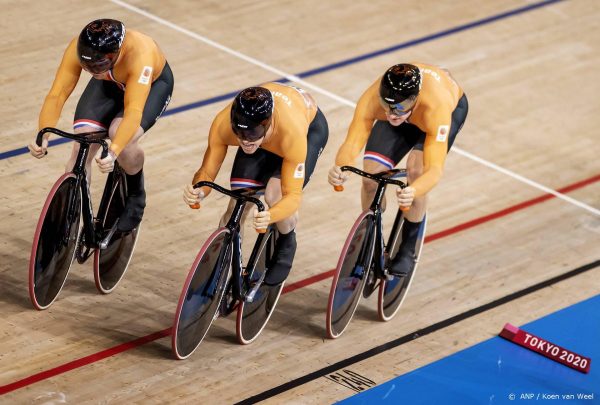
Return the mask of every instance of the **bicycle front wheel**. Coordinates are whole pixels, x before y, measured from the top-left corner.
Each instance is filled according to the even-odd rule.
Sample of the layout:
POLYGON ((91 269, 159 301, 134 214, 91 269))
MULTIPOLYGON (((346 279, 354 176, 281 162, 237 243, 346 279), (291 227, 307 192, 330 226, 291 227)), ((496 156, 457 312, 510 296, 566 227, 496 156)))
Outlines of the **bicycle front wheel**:
MULTIPOLYGON (((94 277, 97 290, 104 294, 110 293, 115 289, 127 270, 136 245, 140 229, 140 225, 130 232, 124 232, 116 231, 111 238, 106 249, 96 249, 94 256, 94 277)), ((109 233, 111 228, 123 212, 127 196, 125 176, 122 170, 115 169, 108 177, 101 203, 98 217, 103 228, 101 237, 105 238, 109 233)))
MULTIPOLYGON (((425 215, 418 233, 415 251, 416 262, 412 271, 404 277, 394 277, 390 280, 383 279, 379 289, 378 304, 378 316, 381 321, 389 321, 395 316, 403 302, 414 278, 420 258, 424 241, 427 221, 427 216, 425 215)), ((394 235, 390 235, 388 249, 388 263, 394 258, 401 243, 401 234, 402 236, 401 226, 398 226, 394 235)), ((397 215, 402 215, 400 210, 397 215)))
POLYGON ((72 264, 78 237, 81 208, 81 196, 77 184, 77 177, 72 173, 65 173, 57 181, 52 188, 46 200, 39 218, 33 240, 29 266, 29 291, 31 300, 34 307, 39 310, 47 309, 54 301, 62 289, 72 264))
POLYGON ((211 235, 201 248, 189 272, 179 299, 172 330, 172 349, 176 359, 184 359, 190 356, 201 343, 218 312, 220 303, 224 294, 231 267, 231 260, 232 256, 230 231, 225 228, 220 228, 211 235))
POLYGON ((327 333, 329 338, 337 338, 344 332, 351 320, 360 300, 371 265, 374 252, 375 225, 372 211, 365 211, 358 217, 347 238, 338 261, 330 291, 326 320, 327 333))

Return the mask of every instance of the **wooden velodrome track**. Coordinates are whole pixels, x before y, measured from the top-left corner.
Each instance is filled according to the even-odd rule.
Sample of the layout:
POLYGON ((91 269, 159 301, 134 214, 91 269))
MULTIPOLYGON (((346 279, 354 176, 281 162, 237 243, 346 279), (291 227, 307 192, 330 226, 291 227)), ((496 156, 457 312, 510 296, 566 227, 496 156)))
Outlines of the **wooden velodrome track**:
MULTIPOLYGON (((595 0, 482 2, 477 0, 328 2, 318 1, 241 1, 235 2, 132 0, 122 1, 3 1, 0 54, 2 105, 1 110, 0 301, 0 403, 224 403, 263 399, 278 403, 331 403, 356 392, 326 376, 357 373, 378 384, 498 334, 504 323, 523 324, 600 292, 600 200, 599 119, 600 7, 595 0), (71 146, 54 146, 40 162, 20 150, 34 137, 39 110, 67 42, 91 19, 111 16, 155 38, 167 56, 176 80, 171 108, 144 140, 148 205, 137 250, 122 284, 109 296, 100 296, 94 286, 90 264, 74 265, 61 295, 49 310, 38 312, 30 306, 27 289, 27 269, 33 232, 45 195, 62 171, 71 146), (199 211, 191 211, 181 201, 181 191, 201 161, 211 120, 231 96, 217 98, 254 84, 281 78, 287 74, 304 77, 297 84, 313 93, 330 124, 330 139, 304 197, 298 231, 298 251, 288 286, 268 326, 253 345, 241 346, 234 342, 235 319, 218 319, 197 352, 186 361, 173 361, 167 336, 184 279, 200 245, 215 228, 227 200, 211 195, 199 211), (343 193, 334 193, 325 178, 353 114, 353 104, 373 79, 394 63, 415 60, 448 67, 469 95, 470 115, 447 161, 444 179, 430 195, 428 239, 416 279, 398 316, 389 323, 376 322, 375 299, 363 301, 348 331, 336 341, 325 339, 325 312, 333 268, 349 227, 359 212, 359 180, 353 177, 343 193), (512 295, 538 283, 539 287, 512 295)), ((58 127, 69 131, 76 102, 87 80, 84 76, 66 105, 58 127)), ((227 186, 232 149, 217 180, 227 186)), ((103 181, 94 168, 96 196, 103 181)))

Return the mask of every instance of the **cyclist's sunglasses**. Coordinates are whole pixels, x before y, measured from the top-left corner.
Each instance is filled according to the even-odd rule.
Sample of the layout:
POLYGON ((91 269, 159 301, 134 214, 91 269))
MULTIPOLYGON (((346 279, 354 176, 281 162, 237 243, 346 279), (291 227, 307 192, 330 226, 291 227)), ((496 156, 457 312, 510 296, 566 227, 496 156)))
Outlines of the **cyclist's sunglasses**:
POLYGON ((381 97, 380 98, 380 103, 386 112, 393 115, 397 116, 401 116, 405 115, 412 110, 416 103, 416 96, 412 96, 402 101, 397 103, 391 103, 387 100, 381 97))
POLYGON ((271 118, 269 118, 264 120, 257 126, 251 129, 243 127, 246 126, 241 124, 233 125, 232 126, 233 131, 238 138, 244 141, 251 142, 257 141, 265 136, 271 122, 271 118))

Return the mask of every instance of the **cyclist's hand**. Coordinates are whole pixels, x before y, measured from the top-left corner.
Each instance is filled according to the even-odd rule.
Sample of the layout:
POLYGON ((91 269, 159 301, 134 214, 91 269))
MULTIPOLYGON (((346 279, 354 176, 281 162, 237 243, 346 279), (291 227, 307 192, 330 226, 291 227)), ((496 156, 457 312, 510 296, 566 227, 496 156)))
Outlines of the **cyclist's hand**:
POLYGON ((205 197, 203 192, 201 188, 194 189, 193 184, 189 184, 184 187, 183 195, 183 199, 186 204, 191 206, 197 204, 199 204, 201 200, 205 197))
POLYGON ((106 157, 102 159, 100 157, 103 149, 100 149, 95 159, 101 172, 106 173, 112 172, 114 168, 114 163, 117 158, 114 152, 109 149, 106 157))
POLYGON ((339 166, 335 165, 329 170, 328 176, 328 180, 329 182, 332 186, 339 186, 343 184, 348 178, 348 173, 342 171, 339 166))
POLYGON ((415 189, 412 187, 408 186, 402 189, 398 188, 397 190, 397 194, 398 202, 401 208, 407 209, 411 206, 415 196, 415 189))
POLYGON ((36 142, 36 140, 32 141, 28 146, 31 155, 39 159, 44 157, 47 153, 48 143, 48 139, 45 137, 43 137, 42 144, 42 146, 38 146, 36 142))
POLYGON ((253 225, 256 230, 266 229, 269 225, 271 216, 269 211, 267 210, 259 212, 256 208, 254 211, 254 216, 253 225))

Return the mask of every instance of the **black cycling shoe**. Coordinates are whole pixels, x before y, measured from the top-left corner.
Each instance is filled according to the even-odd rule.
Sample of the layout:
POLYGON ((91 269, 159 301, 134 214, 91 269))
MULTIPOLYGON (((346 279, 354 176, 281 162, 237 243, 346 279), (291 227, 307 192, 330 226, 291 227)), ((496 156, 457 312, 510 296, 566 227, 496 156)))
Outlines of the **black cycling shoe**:
POLYGON ((403 277, 409 274, 414 270, 416 262, 415 251, 419 231, 422 221, 415 223, 405 220, 402 229, 402 242, 394 258, 392 259, 388 269, 389 273, 396 276, 403 277))
POLYGON ((138 226, 142 219, 146 202, 146 195, 144 190, 138 195, 131 195, 127 198, 124 209, 119 219, 117 230, 121 232, 129 232, 133 230, 138 226))
POLYGON ((391 262, 388 270, 390 274, 396 276, 400 277, 404 277, 411 273, 415 267, 416 261, 414 250, 415 249, 405 248, 403 250, 402 245, 400 249, 397 253, 394 258, 391 262))
POLYGON ((128 194, 124 209, 119 219, 117 230, 121 232, 129 232, 133 230, 138 226, 142 219, 146 202, 146 195, 144 187, 144 181, 143 168, 137 173, 132 175, 128 174, 125 174, 125 178, 127 186, 128 194))
POLYGON ((268 269, 264 282, 266 285, 273 286, 277 286, 285 281, 290 273, 296 249, 297 244, 294 230, 293 230, 287 234, 280 234, 276 242, 274 254, 272 260, 273 264, 271 268, 268 269))

